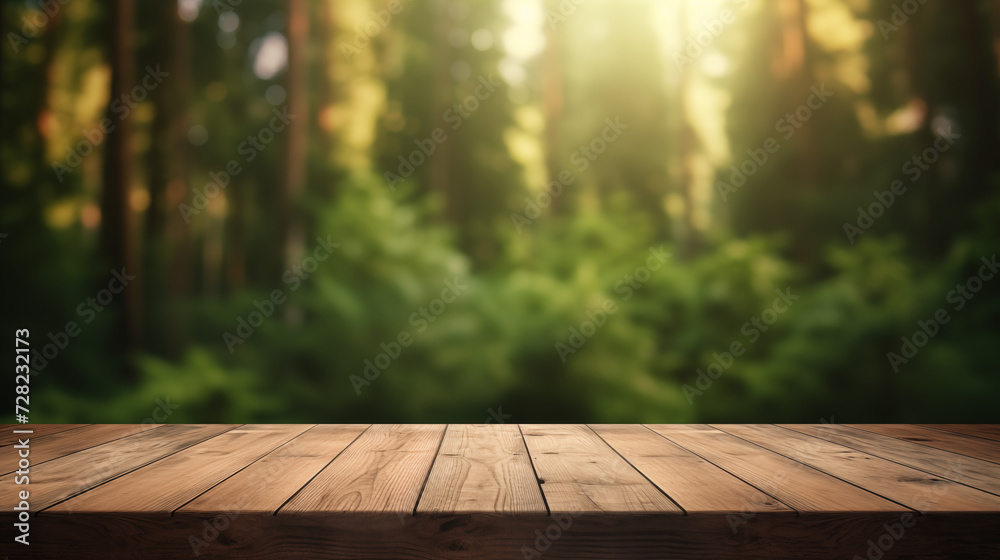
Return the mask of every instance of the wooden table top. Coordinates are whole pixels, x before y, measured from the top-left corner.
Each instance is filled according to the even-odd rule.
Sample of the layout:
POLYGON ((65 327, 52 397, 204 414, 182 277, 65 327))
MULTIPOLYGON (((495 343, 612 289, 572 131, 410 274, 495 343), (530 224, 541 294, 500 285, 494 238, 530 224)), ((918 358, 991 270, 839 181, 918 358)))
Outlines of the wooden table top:
POLYGON ((882 557, 1000 557, 1000 425, 546 425, 539 424, 421 425, 196 425, 62 425, 4 426, 0 436, 0 517, 8 523, 24 489, 30 491, 31 546, 3 544, 13 557, 175 558, 191 556, 229 558, 701 558, 752 557, 789 558, 869 557, 875 545, 882 557), (17 482, 20 438, 29 438, 30 481, 17 482))

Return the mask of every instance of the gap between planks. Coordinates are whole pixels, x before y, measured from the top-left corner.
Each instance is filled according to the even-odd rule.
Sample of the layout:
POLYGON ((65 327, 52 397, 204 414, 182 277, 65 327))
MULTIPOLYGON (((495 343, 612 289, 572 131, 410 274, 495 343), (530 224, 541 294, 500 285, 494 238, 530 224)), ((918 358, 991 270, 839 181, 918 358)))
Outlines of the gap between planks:
POLYGON ((650 483, 653 487, 658 489, 661 493, 677 507, 681 510, 683 516, 687 516, 688 512, 679 502, 669 495, 669 493, 663 488, 656 484, 644 473, 630 461, 617 449, 609 443, 606 440, 602 435, 595 430, 591 424, 586 424, 587 428, 591 430, 599 439, 613 451, 624 461, 650 483))

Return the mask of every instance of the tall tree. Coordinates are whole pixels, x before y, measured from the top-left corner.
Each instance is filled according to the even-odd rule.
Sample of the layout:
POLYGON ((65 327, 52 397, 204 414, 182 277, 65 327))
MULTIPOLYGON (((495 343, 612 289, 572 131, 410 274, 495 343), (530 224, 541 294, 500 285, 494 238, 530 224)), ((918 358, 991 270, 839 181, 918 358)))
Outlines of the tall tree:
MULTIPOLYGON (((453 95, 453 86, 450 69, 453 58, 448 38, 451 22, 447 16, 447 0, 438 0, 431 6, 435 14, 435 28, 433 48, 433 94, 428 121, 432 127, 439 126, 441 117, 452 103, 453 95)), ((462 214, 462 203, 459 193, 452 188, 451 149, 448 141, 437 146, 430 160, 430 190, 438 192, 444 201, 444 218, 452 221, 460 219, 462 214)))
MULTIPOLYGON (((115 124, 115 129, 107 134, 103 172, 103 187, 101 195, 101 244, 107 265, 117 271, 123 267, 128 274, 136 277, 121 294, 119 333, 129 356, 141 346, 141 275, 136 255, 137 235, 130 206, 132 173, 131 140, 131 125, 128 116, 120 112, 124 100, 131 100, 131 93, 134 83, 134 45, 133 28, 135 21, 133 0, 114 0, 109 11, 108 58, 111 69, 110 101, 106 117, 115 124)), ((130 374, 134 374, 133 368, 129 367, 130 374)))
POLYGON ((169 102, 164 108, 169 115, 169 129, 168 148, 170 159, 166 168, 170 177, 167 187, 167 236, 170 241, 168 263, 168 292, 173 297, 180 297, 190 292, 192 279, 192 252, 190 229, 178 210, 179 204, 188 200, 189 161, 187 133, 189 125, 187 113, 190 98, 191 74, 191 25, 180 18, 174 5, 174 15, 170 18, 171 28, 170 35, 173 39, 170 61, 172 79, 167 90, 171 92, 169 102))
MULTIPOLYGON (((558 176, 563 168, 561 161, 562 157, 561 132, 562 118, 565 101, 562 52, 564 40, 564 32, 562 26, 546 25, 546 44, 542 62, 542 101, 545 118, 545 127, 544 138, 546 171, 549 184, 559 180, 558 176)), ((562 197, 557 197, 552 200, 551 209, 554 213, 560 209, 562 197)), ((549 10, 558 9, 554 2, 550 2, 549 10)))
MULTIPOLYGON (((689 110, 687 104, 687 98, 690 93, 691 74, 694 64, 686 64, 680 70, 680 75, 677 98, 677 118, 679 132, 678 145, 678 156, 681 173, 679 184, 683 208, 679 245, 683 258, 689 258, 694 254, 696 247, 696 237, 694 225, 694 190, 692 169, 695 153, 695 138, 689 118, 689 110)), ((690 23, 688 19, 688 0, 680 1, 678 21, 681 31, 681 45, 687 45, 690 38, 690 23)))
POLYGON ((190 265, 184 262, 187 258, 186 227, 177 227, 177 222, 184 222, 176 209, 186 195, 186 129, 183 118, 188 80, 189 34, 186 23, 181 20, 176 3, 158 2, 151 5, 153 43, 150 55, 150 64, 164 66, 170 74, 170 79, 149 93, 155 111, 151 129, 151 143, 147 153, 146 166, 150 202, 145 219, 145 241, 142 266, 146 276, 143 308, 146 314, 145 347, 157 350, 177 345, 177 317, 167 317, 177 312, 171 301, 179 291, 178 278, 186 275, 190 265))
POLYGON ((282 216, 284 262, 287 267, 301 259, 304 242, 304 226, 301 213, 297 211, 297 205, 305 187, 307 154, 306 149, 308 100, 306 95, 308 88, 305 71, 307 38, 309 32, 308 7, 304 0, 287 0, 285 5, 288 25, 288 65, 286 80, 288 111, 294 116, 285 131, 285 163, 283 181, 282 216))

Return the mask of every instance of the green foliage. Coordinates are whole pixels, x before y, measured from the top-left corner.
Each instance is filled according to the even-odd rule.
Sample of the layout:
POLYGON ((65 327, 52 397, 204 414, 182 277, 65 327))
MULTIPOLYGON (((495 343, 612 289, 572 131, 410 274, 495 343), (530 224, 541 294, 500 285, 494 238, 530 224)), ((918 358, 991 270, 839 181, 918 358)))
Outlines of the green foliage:
MULTIPOLYGON (((136 21, 136 67, 170 61, 171 82, 134 112, 134 190, 142 195, 129 202, 143 265, 141 291, 143 346, 131 356, 122 337, 123 299, 116 299, 35 378, 33 414, 52 422, 142 422, 167 400, 176 406, 167 422, 628 422, 996 421, 1000 276, 960 309, 949 295, 997 252, 1000 224, 995 33, 968 16, 988 4, 974 1, 949 10, 928 3, 907 28, 885 41, 874 25, 891 7, 860 2, 799 3, 817 17, 842 7, 837 24, 800 29, 771 2, 742 13, 683 74, 668 53, 675 32, 661 20, 672 2, 586 3, 561 26, 543 26, 543 50, 522 61, 523 83, 506 81, 452 131, 445 111, 474 93, 479 75, 498 77, 507 60, 505 33, 516 18, 502 1, 411 3, 348 61, 340 50, 379 2, 355 1, 311 4, 302 84, 281 73, 264 80, 252 72, 254 46, 263 35, 287 30, 281 2, 242 3, 239 28, 226 36, 208 4, 182 35, 172 33, 159 8, 143 3, 136 21), (294 144, 282 130, 189 225, 177 219, 177 190, 185 202, 234 156, 240 143, 266 126, 272 109, 305 91, 300 168, 290 169, 294 144), (725 202, 711 186, 775 131, 775 123, 806 101, 811 86, 827 83, 835 95, 725 202), (437 127, 447 128, 448 140, 391 191, 383 177, 437 127), (903 166, 933 143, 941 126, 955 126, 963 138, 915 181, 903 166), (852 242, 842 229, 897 179, 908 189, 852 242), (519 230, 510 218, 564 169, 574 178, 519 230), (630 127, 584 168, 578 153, 616 116, 630 127), (942 308, 949 318, 914 355, 897 364, 890 357, 942 308), (855 50, 813 37, 825 28, 847 29, 837 41, 859 37, 855 50), (209 130, 209 143, 195 148, 186 136, 192 123, 209 130), (797 30, 805 37, 801 61, 785 51, 797 30), (303 193, 285 190, 290 170, 306 176, 303 193), (287 249, 285 229, 302 231, 302 251, 287 249), (468 37, 488 30, 491 47, 473 47, 468 37), (331 242, 337 247, 327 259, 307 260, 331 242), (170 47, 193 53, 185 69, 170 47), (707 61, 730 71, 706 72, 707 61)), ((103 193, 101 147, 62 183, 51 172, 53 153, 75 142, 106 94, 103 31, 108 15, 94 0, 79 0, 19 54, 4 50, 1 232, 8 310, 1 319, 6 329, 31 327, 33 349, 45 345, 108 280, 94 217, 103 193)), ((4 4, 4 19, 16 23, 31 7, 4 4)))

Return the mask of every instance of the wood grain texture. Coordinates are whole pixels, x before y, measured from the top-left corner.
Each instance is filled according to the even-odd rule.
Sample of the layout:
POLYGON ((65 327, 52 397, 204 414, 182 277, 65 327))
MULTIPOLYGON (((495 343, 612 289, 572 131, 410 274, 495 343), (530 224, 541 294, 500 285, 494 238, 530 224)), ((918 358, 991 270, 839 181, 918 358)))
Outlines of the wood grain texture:
POLYGON ((65 431, 79 428, 85 426, 84 424, 17 424, 15 425, 8 425, 0 433, 0 447, 12 445, 20 439, 31 438, 36 440, 54 434, 65 431), (31 430, 35 433, 29 434, 12 434, 13 430, 31 430))
MULTIPOLYGON (((171 560, 194 558, 191 538, 211 537, 199 551, 198 560, 224 558, 280 560, 318 559, 341 560, 525 560, 663 560, 668 559, 713 560, 725 559, 816 560, 867 558, 870 542, 889 539, 889 551, 870 556, 882 560, 945 560, 994 558, 1000 542, 996 515, 923 515, 896 540, 887 533, 887 525, 898 531, 903 515, 884 513, 757 515, 734 530, 724 515, 622 515, 586 514, 566 519, 555 517, 476 515, 414 516, 400 520, 393 514, 378 516, 242 514, 212 533, 204 530, 218 519, 178 515, 171 517, 86 514, 41 516, 32 522, 32 546, 19 549, 17 558, 93 560, 171 560)), ((7 523, 13 516, 0 512, 0 522, 7 523)))
MULTIPOLYGON (((75 429, 53 433, 40 440, 30 442, 31 458, 31 464, 37 466, 48 461, 115 440, 141 433, 161 426, 156 424, 135 424, 129 425, 107 424, 85 426, 75 429)), ((4 460, 0 468, 0 475, 8 474, 17 470, 17 456, 13 454, 4 454, 4 460)))
POLYGON ((1000 463, 1000 442, 960 434, 943 432, 938 430, 918 426, 895 424, 848 424, 848 426, 912 442, 947 451, 996 463, 1000 463))
POLYGON ((948 432, 957 433, 996 441, 1000 441, 1000 425, 962 424, 918 424, 921 426, 948 432))
MULTIPOLYGON (((160 428, 84 450, 46 463, 32 469, 30 480, 31 507, 33 511, 40 511, 70 497, 89 490, 117 477, 234 428, 234 425, 168 425, 160 428)), ((15 500, 14 492, 0 494, 0 509, 13 507, 15 500)), ((0 486, 6 488, 13 483, 14 473, 0 477, 0 486)))
POLYGON ((417 507, 417 513, 458 513, 489 512, 506 514, 519 513, 546 513, 546 507, 530 460, 518 426, 507 424, 484 424, 480 425, 449 425, 417 507))
POLYGON ((1000 511, 1000 498, 970 487, 838 445, 828 441, 771 425, 716 425, 714 427, 832 475, 920 512, 977 512, 1000 511))
POLYGON ((51 508, 51 512, 82 511, 145 512, 169 516, 173 511, 285 442, 308 429, 309 425, 246 425, 231 430, 132 472, 51 508))
POLYGON ((801 513, 814 513, 892 511, 907 512, 912 510, 821 472, 813 468, 745 441, 732 435, 707 426, 689 425, 649 425, 652 430, 767 493, 801 513))
POLYGON ((611 447, 686 511, 691 514, 725 511, 738 512, 780 512, 795 513, 792 509, 723 470, 640 425, 591 425, 592 429, 611 447))
POLYGON ((875 456, 905 465, 1000 496, 1000 465, 870 432, 839 425, 783 425, 782 426, 808 435, 812 435, 875 456))
MULTIPOLYGON (((996 483, 995 463, 852 427, 544 425, 256 426, 165 426, 99 443, 122 428, 80 429, 77 441, 67 432, 48 447, 69 453, 31 467, 31 486, 14 486, 11 474, 0 478, 0 524, 14 524, 15 489, 31 490, 31 547, 16 548, 14 558, 174 559, 188 558, 495 560, 533 558, 545 560, 770 558, 775 559, 862 558, 948 559, 993 557, 1000 548, 1000 497, 956 482, 996 483)), ((41 453, 45 438, 31 444, 41 453)))
POLYGON ((219 512, 262 513, 273 514, 290 498, 342 452, 366 429, 369 425, 318 425, 295 437, 179 509, 177 513, 204 513, 219 512))
POLYGON ((520 426, 550 510, 553 514, 587 512, 624 513, 660 512, 682 514, 682 510, 607 445, 595 432, 585 425, 550 425, 529 424, 520 426))
POLYGON ((278 512, 278 516, 304 512, 326 512, 389 513, 411 516, 445 431, 445 425, 376 425, 368 429, 346 450, 323 470, 278 512))

